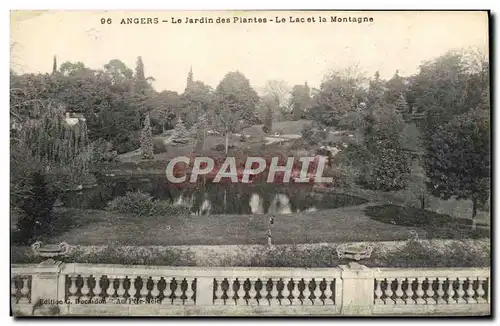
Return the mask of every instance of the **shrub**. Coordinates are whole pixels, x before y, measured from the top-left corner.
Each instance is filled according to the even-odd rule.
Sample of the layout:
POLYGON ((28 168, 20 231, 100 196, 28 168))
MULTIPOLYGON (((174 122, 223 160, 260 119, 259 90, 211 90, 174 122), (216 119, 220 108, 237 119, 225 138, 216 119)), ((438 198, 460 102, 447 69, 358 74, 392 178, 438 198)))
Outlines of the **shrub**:
POLYGON ((57 197, 56 192, 48 188, 48 184, 45 180, 45 176, 40 172, 34 172, 31 176, 29 182, 30 183, 31 195, 27 196, 20 205, 19 218, 17 225, 18 232, 15 237, 17 242, 29 244, 41 236, 46 234, 50 235, 52 233, 53 207, 57 197))
POLYGON ((127 192, 125 196, 116 197, 108 203, 106 209, 112 211, 123 213, 131 213, 140 216, 165 215, 185 215, 189 213, 191 207, 187 205, 178 205, 168 202, 169 201, 154 200, 152 195, 138 191, 136 192, 127 192))
POLYGON ((490 265, 490 252, 489 247, 486 251, 469 244, 455 242, 445 245, 441 248, 410 239, 406 245, 392 252, 386 254, 382 256, 378 265, 386 267, 398 267, 402 268, 415 267, 484 267, 490 265))
POLYGON ((365 210, 365 214, 375 220, 383 223, 414 227, 418 227, 426 230, 428 238, 436 237, 441 238, 461 238, 466 237, 474 238, 489 237, 489 231, 484 229, 479 228, 475 230, 471 229, 472 220, 463 218, 455 218, 449 215, 441 214, 434 212, 412 207, 406 207, 386 204, 388 205, 384 205, 367 207, 365 210))
POLYGON ((151 195, 139 191, 135 192, 127 192, 125 196, 116 197, 108 203, 107 210, 114 211, 122 213, 131 213, 139 215, 139 216, 148 215, 152 208, 153 204, 153 199, 151 195))
POLYGON ((163 139, 158 138, 154 138, 153 141, 153 152, 154 154, 163 153, 167 152, 167 147, 163 140, 163 139))
POLYGON ((240 138, 240 142, 246 142, 247 140, 245 135, 243 134, 241 134, 240 138))
MULTIPOLYGON (((213 147, 212 146, 212 150, 222 152, 226 151, 225 150, 225 144, 218 144, 213 147)), ((228 150, 234 149, 236 147, 233 145, 228 145, 228 150)))

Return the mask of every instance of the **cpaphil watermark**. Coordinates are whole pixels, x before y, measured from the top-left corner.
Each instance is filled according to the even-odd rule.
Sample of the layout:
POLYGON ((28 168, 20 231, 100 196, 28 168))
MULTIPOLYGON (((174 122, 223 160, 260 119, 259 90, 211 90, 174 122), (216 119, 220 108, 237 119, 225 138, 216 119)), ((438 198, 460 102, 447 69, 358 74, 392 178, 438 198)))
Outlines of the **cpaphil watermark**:
POLYGON ((194 160, 186 156, 182 156, 172 159, 168 164, 166 170, 166 175, 169 182, 174 183, 196 183, 203 176, 209 176, 208 180, 212 183, 219 183, 224 179, 228 179, 233 183, 252 183, 256 176, 267 176, 264 181, 268 183, 275 183, 278 175, 279 182, 288 183, 292 182, 297 183, 331 183, 333 178, 323 176, 324 169, 328 158, 323 156, 307 157, 287 157, 285 163, 283 157, 273 157, 267 160, 261 157, 247 157, 245 163, 238 165, 235 157, 227 157, 222 164, 216 165, 215 159, 208 157, 195 157, 194 160))

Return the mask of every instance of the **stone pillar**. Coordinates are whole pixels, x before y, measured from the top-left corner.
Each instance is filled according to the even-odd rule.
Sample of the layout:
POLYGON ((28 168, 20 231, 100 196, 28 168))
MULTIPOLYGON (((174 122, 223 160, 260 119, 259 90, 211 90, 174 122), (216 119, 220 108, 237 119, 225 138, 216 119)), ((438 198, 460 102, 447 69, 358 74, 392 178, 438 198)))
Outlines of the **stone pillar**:
POLYGON ((31 302, 33 306, 33 314, 43 314, 54 315, 59 314, 59 305, 64 304, 64 297, 59 297, 60 293, 60 273, 63 263, 52 259, 48 259, 40 263, 36 268, 32 277, 31 302))
POLYGON ((214 290, 214 277, 198 277, 196 283, 196 306, 213 306, 214 290))
POLYGON ((347 265, 342 265, 338 266, 342 269, 341 275, 342 283, 342 298, 341 315, 369 315, 372 313, 374 302, 374 275, 373 270, 365 266, 354 262, 347 265))

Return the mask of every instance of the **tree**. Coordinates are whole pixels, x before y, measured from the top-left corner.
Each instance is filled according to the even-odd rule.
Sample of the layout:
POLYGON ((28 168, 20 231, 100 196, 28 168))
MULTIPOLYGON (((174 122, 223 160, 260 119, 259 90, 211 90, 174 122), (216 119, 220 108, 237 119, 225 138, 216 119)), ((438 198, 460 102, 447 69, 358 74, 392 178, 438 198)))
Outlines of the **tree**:
POLYGON ((153 141, 151 128, 150 123, 150 119, 149 115, 146 115, 146 117, 144 121, 144 126, 141 133, 141 140, 140 138, 142 155, 144 159, 154 159, 153 148, 153 141))
POLYGON ((211 110, 213 99, 213 92, 211 87, 207 85, 200 81, 195 81, 190 83, 190 86, 186 88, 185 92, 181 95, 181 108, 178 114, 181 117, 188 128, 195 124, 201 114, 206 114, 211 110))
POLYGON ((275 106, 272 111, 273 117, 275 119, 280 119, 282 114, 282 110, 288 110, 288 104, 290 92, 290 88, 286 82, 282 80, 269 80, 266 84, 263 91, 263 97, 267 97, 271 99, 275 106))
POLYGON ((229 133, 235 132, 247 124, 253 124, 256 120, 256 116, 255 111, 259 98, 255 90, 251 87, 248 79, 239 71, 227 73, 217 87, 215 91, 215 107, 212 115, 215 128, 221 132, 226 138, 226 154, 228 147, 228 141, 229 133))
POLYGON ((271 133, 272 131, 273 116, 273 112, 272 109, 268 109, 266 116, 265 115, 263 130, 266 133, 271 133))
POLYGON ((56 74, 57 72, 57 60, 55 55, 54 54, 53 61, 53 65, 52 74, 56 74))
POLYGON ((363 85, 365 78, 358 70, 357 65, 341 71, 333 71, 330 75, 325 78, 320 87, 319 91, 313 98, 313 102, 311 112, 311 118, 328 126, 336 126, 344 115, 349 112, 356 110, 360 103, 366 101, 365 91, 363 85))
POLYGON ((191 88, 191 87, 193 83, 193 75, 192 66, 191 66, 189 71, 188 74, 186 86, 186 90, 190 88, 191 88))
POLYGON ((385 191, 396 190, 404 188, 406 184, 408 176, 411 170, 410 157, 409 153, 402 149, 403 139, 404 122, 402 118, 390 105, 379 102, 374 103, 379 103, 370 110, 365 116, 362 128, 362 143, 359 145, 351 145, 355 149, 350 151, 352 160, 360 169, 358 182, 368 188, 385 191))
POLYGON ((152 86, 148 83, 155 80, 151 77, 145 77, 144 63, 143 64, 142 58, 140 55, 137 59, 135 73, 135 92, 139 94, 145 95, 153 90, 152 86))
POLYGON ((150 116, 153 124, 159 124, 160 131, 165 133, 165 130, 173 128, 176 116, 180 115, 182 107, 182 99, 180 95, 176 92, 170 91, 163 91, 155 94, 151 94, 147 102, 147 107, 151 108, 150 116))
POLYGON ((490 122, 489 111, 484 109, 473 109, 466 113, 456 116, 450 122, 438 127, 431 138, 427 140, 427 154, 424 167, 429 178, 429 187, 434 196, 446 199, 454 196, 458 199, 471 199, 473 204, 472 219, 477 215, 478 204, 484 204, 487 200, 489 195, 490 173, 490 122))
POLYGON ((467 50, 469 51, 450 51, 434 60, 423 63, 420 67, 419 73, 412 78, 407 97, 409 106, 424 114, 424 118, 421 123, 425 138, 430 138, 436 128, 450 121, 455 116, 467 112, 472 108, 476 108, 483 104, 483 98, 489 97, 489 64, 482 52, 467 50))
POLYGON ((181 141, 186 140, 187 136, 188 136, 188 132, 180 116, 174 128, 174 130, 172 136, 173 140, 176 141, 181 141))
POLYGON ((291 101, 292 113, 294 120, 298 120, 303 118, 305 114, 306 110, 310 108, 311 102, 310 90, 307 82, 303 85, 295 85, 291 92, 291 101))
POLYGON ((404 114, 409 113, 409 109, 408 104, 403 94, 400 94, 396 102, 395 101, 396 109, 400 114, 404 114))
POLYGON ((398 101, 401 95, 403 95, 404 96, 406 92, 406 88, 404 80, 400 75, 399 77, 399 72, 397 69, 393 77, 389 80, 388 80, 386 85, 387 87, 385 94, 385 100, 387 103, 394 104, 398 101))

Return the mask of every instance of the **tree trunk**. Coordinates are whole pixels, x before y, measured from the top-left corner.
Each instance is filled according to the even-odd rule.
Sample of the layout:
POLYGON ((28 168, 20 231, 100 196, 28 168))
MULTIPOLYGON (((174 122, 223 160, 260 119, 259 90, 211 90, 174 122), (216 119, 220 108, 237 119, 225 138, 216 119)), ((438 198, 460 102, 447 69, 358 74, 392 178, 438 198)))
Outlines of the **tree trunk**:
POLYGON ((422 195, 420 198, 421 204, 421 209, 424 210, 425 208, 425 196, 422 195))

